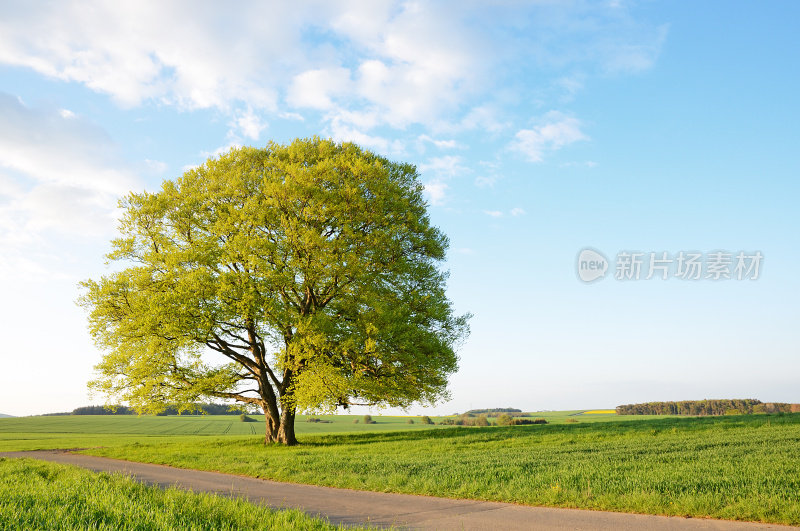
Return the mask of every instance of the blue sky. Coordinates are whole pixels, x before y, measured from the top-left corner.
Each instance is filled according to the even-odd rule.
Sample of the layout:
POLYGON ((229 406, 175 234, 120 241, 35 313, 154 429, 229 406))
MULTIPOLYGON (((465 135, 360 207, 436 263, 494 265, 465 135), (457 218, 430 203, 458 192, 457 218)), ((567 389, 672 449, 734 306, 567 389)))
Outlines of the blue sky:
POLYGON ((796 23, 800 10, 795 2, 564 2, 517 2, 307 2, 295 7, 243 1, 235 11, 213 2, 25 2, 0 5, 0 324, 0 412, 19 415, 68 410, 89 403, 85 385, 101 355, 87 336, 84 313, 74 304, 79 280, 104 274, 103 256, 114 233, 116 199, 130 190, 150 190, 233 145, 255 145, 315 135, 356 142, 389 158, 415 163, 425 184, 433 222, 451 237, 449 293, 459 311, 473 312, 472 334, 460 352, 460 369, 451 381, 452 401, 426 411, 445 414, 470 408, 511 406, 528 410, 609 407, 638 401, 753 397, 768 401, 800 401, 800 338, 798 292, 798 144, 800 60, 796 23), (758 280, 614 280, 615 256, 621 251, 763 253, 758 280), (603 252, 612 269, 604 279, 586 285, 576 276, 576 256, 586 246, 603 252))

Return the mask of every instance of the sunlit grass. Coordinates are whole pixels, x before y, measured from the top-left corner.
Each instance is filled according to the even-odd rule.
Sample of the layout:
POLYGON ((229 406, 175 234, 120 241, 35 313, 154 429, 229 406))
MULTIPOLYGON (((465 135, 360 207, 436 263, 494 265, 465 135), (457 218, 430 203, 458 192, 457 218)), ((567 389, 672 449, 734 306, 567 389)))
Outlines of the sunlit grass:
POLYGON ((0 459, 0 528, 7 530, 51 529, 154 530, 194 529, 199 530, 292 529, 315 530, 342 529, 317 518, 312 518, 297 510, 276 511, 244 501, 204 494, 192 493, 173 488, 165 489, 145 486, 121 475, 97 474, 75 467, 27 459, 0 459))
POLYGON ((259 438, 243 437, 179 439, 91 450, 91 454, 191 468, 214 470, 277 480, 362 489, 513 502, 522 504, 588 508, 657 514, 701 516, 792 524, 800 523, 800 415, 773 416, 769 415, 704 418, 674 418, 628 422, 598 422, 571 424, 478 428, 452 428, 439 430, 304 436, 300 447, 264 446, 259 438))

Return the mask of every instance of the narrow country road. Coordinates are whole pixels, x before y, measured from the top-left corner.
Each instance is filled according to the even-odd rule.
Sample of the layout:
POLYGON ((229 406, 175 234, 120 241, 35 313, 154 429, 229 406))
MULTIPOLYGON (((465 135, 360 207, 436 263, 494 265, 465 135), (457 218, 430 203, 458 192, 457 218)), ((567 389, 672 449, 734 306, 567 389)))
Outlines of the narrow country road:
POLYGON ((95 471, 126 473, 146 484, 164 487, 173 485, 195 491, 243 498, 275 508, 298 508, 309 514, 326 517, 334 524, 367 524, 416 529, 449 530, 492 530, 496 529, 523 530, 715 530, 800 529, 776 525, 618 513, 583 510, 532 507, 503 503, 448 499, 424 496, 371 492, 278 482, 220 473, 184 469, 55 451, 1 452, 0 457, 14 458, 25 457, 79 466, 95 471))

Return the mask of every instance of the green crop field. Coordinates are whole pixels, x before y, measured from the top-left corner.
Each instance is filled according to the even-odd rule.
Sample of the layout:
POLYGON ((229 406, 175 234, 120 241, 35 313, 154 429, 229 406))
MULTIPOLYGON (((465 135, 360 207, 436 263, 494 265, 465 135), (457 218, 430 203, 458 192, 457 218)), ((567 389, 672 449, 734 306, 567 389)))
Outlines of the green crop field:
MULTIPOLYGON (((249 415, 255 422, 242 422, 237 415, 222 415, 137 416, 132 415, 86 415, 82 416, 52 416, 0 418, 0 451, 87 447, 115 445, 121 443, 131 443, 145 439, 184 436, 238 436, 249 435, 262 436, 265 430, 264 419, 258 415, 249 415)), ((298 436, 321 434, 431 429, 437 429, 443 426, 422 424, 419 417, 405 416, 373 416, 376 424, 364 424, 362 415, 318 415, 313 417, 325 421, 316 423, 306 421, 308 416, 300 415, 296 425, 298 436), (409 419, 414 420, 414 424, 408 424, 409 419)), ((642 420, 656 417, 636 416, 620 416, 613 414, 585 414, 581 411, 530 412, 531 418, 544 418, 550 423, 642 420)), ((439 422, 448 417, 432 417, 433 422, 439 422)))
POLYGON ((514 502, 524 504, 719 518, 800 525, 800 414, 709 417, 622 417, 606 413, 564 412, 537 412, 533 416, 547 418, 550 424, 506 427, 433 427, 406 423, 407 417, 374 417, 378 424, 352 424, 353 417, 330 418, 332 423, 298 422, 300 447, 263 446, 262 423, 243 423, 236 417, 43 417, 0 420, 0 450, 67 447, 80 447, 90 454, 190 468, 214 470, 277 480, 371 490, 514 502))
POLYGON ((145 486, 121 475, 97 474, 75 467, 25 459, 0 459, 0 527, 5 530, 60 529, 130 530, 150 529, 154 530, 193 529, 201 530, 279 529, 330 530, 343 528, 331 525, 324 520, 312 518, 297 510, 276 511, 240 500, 188 492, 174 488, 163 489, 145 486))
MULTIPOLYGON (((265 426, 263 416, 249 415, 255 422, 242 422, 238 416, 226 415, 215 416, 205 415, 151 416, 120 415, 97 416, 49 416, 8 418, 0 419, 0 451, 82 447, 134 442, 154 438, 170 438, 184 436, 234 436, 251 435, 263 437, 265 426)), ((365 432, 426 429, 438 427, 421 424, 417 418, 414 424, 408 424, 408 417, 387 416, 375 418, 376 424, 363 424, 363 416, 349 415, 313 416, 328 422, 306 422, 306 416, 299 416, 296 428, 298 435, 326 433, 365 432)))

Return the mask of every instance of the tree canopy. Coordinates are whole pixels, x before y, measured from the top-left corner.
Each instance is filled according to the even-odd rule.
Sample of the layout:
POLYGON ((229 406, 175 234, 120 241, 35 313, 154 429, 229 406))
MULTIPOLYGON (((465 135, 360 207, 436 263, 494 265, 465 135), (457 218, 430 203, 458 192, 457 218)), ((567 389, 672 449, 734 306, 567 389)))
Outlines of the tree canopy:
POLYGON ((235 148, 168 182, 156 193, 132 193, 121 200, 120 234, 107 257, 116 271, 96 280, 84 281, 80 303, 88 309, 91 335, 104 353, 89 388, 130 404, 140 412, 157 412, 170 403, 186 406, 215 397, 261 406, 267 419, 266 440, 295 445, 294 418, 297 410, 328 410, 356 404, 406 407, 415 402, 432 403, 447 395, 447 377, 457 369, 456 347, 468 332, 468 315, 456 315, 445 293, 447 273, 440 269, 449 243, 445 235, 431 224, 415 166, 391 161, 355 146, 315 138, 257 148, 235 148))

